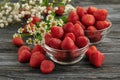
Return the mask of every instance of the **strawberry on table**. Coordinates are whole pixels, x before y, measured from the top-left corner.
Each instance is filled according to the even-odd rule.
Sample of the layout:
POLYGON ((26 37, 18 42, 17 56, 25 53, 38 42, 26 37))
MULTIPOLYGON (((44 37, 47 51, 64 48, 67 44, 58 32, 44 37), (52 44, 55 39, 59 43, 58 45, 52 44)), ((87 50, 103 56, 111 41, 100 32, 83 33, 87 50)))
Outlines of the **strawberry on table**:
POLYGON ((87 26, 91 26, 94 25, 95 21, 95 20, 94 16, 90 14, 87 14, 81 17, 83 18, 81 19, 83 24, 87 26))
POLYGON ((63 27, 53 26, 52 26, 50 30, 51 30, 51 33, 52 37, 57 38, 59 39, 63 37, 64 33, 64 32, 62 28, 63 27))
POLYGON ((98 9, 98 10, 93 13, 95 14, 93 14, 96 20, 98 21, 102 21, 106 20, 108 13, 109 12, 105 9, 98 9))
POLYGON ((77 22, 75 21, 79 21, 79 17, 76 11, 77 10, 74 10, 70 12, 68 18, 68 22, 72 22, 74 24, 77 22))
POLYGON ((64 8, 65 10, 64 6, 58 6, 58 10, 55 11, 55 12, 58 16, 62 16, 64 12, 64 8))
POLYGON ((30 47, 26 46, 22 45, 24 46, 21 46, 18 50, 18 56, 21 52, 21 51, 26 49, 26 50, 30 51, 31 50, 30 47))
POLYGON ((110 22, 108 21, 97 21, 96 24, 96 28, 99 30, 104 29, 110 26, 110 22))
POLYGON ((22 63, 29 62, 31 55, 30 51, 29 51, 26 49, 22 50, 18 55, 18 61, 22 63))
POLYGON ((32 53, 36 52, 37 51, 38 51, 45 55, 46 53, 42 46, 40 45, 35 45, 32 50, 32 53))
POLYGON ((86 9, 83 7, 78 6, 77 9, 77 13, 80 19, 81 19, 81 17, 87 13, 86 9))
POLYGON ((29 63, 32 68, 38 68, 40 65, 42 61, 46 59, 46 56, 41 53, 42 52, 37 51, 37 52, 32 53, 30 60, 30 63, 29 63))
POLYGON ((12 41, 14 45, 18 46, 22 46, 24 43, 23 39, 20 37, 14 37, 12 41))
POLYGON ((40 66, 40 71, 45 74, 49 74, 50 73, 54 70, 55 66, 55 65, 52 61, 48 60, 44 60, 44 62, 43 60, 40 66))
POLYGON ((96 67, 98 67, 98 68, 102 66, 103 63, 105 58, 103 53, 100 52, 100 51, 96 51, 92 54, 91 55, 89 59, 91 63, 92 64, 96 67))

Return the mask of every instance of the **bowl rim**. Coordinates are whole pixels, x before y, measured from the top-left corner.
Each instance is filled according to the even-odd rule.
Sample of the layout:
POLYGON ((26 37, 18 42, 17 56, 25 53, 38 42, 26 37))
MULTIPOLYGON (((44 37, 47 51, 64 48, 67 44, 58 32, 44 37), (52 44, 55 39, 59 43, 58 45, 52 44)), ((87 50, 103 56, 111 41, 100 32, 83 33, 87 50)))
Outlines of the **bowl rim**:
POLYGON ((87 45, 81 48, 73 50, 63 50, 57 49, 50 47, 46 44, 45 43, 44 41, 43 47, 46 51, 46 46, 48 50, 48 48, 53 51, 64 52, 77 51, 83 50, 88 47, 89 47, 90 43, 89 39, 85 36, 86 37, 88 41, 87 45))
MULTIPOLYGON (((109 27, 99 30, 92 31, 93 32, 99 32, 104 31, 112 27, 112 22, 108 19, 106 20, 110 22, 110 23, 109 27)), ((91 32, 91 31, 87 30, 84 30, 84 32, 91 32)))

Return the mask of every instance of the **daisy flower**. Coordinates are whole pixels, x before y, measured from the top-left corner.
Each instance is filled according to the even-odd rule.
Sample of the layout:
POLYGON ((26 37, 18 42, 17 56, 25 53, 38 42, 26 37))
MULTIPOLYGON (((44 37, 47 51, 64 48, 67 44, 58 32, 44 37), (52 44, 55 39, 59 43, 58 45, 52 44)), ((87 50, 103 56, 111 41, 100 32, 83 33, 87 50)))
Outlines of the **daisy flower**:
POLYGON ((39 29, 39 33, 43 35, 45 35, 46 31, 47 30, 41 27, 39 29))
POLYGON ((54 20, 54 16, 52 15, 48 15, 46 20, 50 21, 54 20))
POLYGON ((34 39, 33 41, 34 45, 40 44, 40 40, 38 39, 34 39))
POLYGON ((40 23, 40 27, 44 28, 45 30, 47 28, 47 24, 43 21, 40 23))
POLYGON ((26 41, 27 44, 32 44, 33 42, 31 38, 28 38, 26 41))
POLYGON ((57 21, 51 21, 50 23, 50 27, 55 26, 57 26, 57 21))
POLYGON ((21 37, 21 35, 17 33, 15 33, 14 35, 13 33, 13 38, 17 37, 21 37))
POLYGON ((18 33, 23 33, 23 29, 24 30, 22 27, 18 29, 18 33))

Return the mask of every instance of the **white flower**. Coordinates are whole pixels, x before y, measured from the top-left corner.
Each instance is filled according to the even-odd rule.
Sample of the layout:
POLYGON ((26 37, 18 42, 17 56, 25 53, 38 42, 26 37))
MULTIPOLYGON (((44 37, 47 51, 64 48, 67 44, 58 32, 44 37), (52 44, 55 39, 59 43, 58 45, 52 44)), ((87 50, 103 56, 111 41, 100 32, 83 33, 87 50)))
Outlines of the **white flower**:
POLYGON ((46 32, 46 29, 45 29, 41 27, 39 29, 39 34, 40 32, 43 36, 46 32))
POLYGON ((0 28, 4 28, 5 25, 2 23, 0 23, 0 28))
POLYGON ((63 26, 63 22, 64 23, 62 19, 59 19, 58 22, 59 25, 62 26, 63 26))
POLYGON ((28 23, 27 28, 27 32, 32 33, 33 32, 32 29, 28 23))
POLYGON ((0 11, 0 17, 1 19, 3 15, 0 11))
POLYGON ((40 27, 44 28, 45 30, 47 28, 47 24, 43 21, 40 23, 40 27))
POLYGON ((67 1, 68 0, 61 0, 63 1, 61 2, 65 4, 67 1))
POLYGON ((30 38, 29 37, 26 41, 27 44, 32 44, 32 39, 30 38))
POLYGON ((13 38, 17 37, 21 37, 21 35, 17 33, 16 32, 13 36, 13 38))
POLYGON ((53 19, 54 21, 54 16, 50 15, 48 15, 46 20, 52 21, 53 19))
POLYGON ((33 40, 34 44, 35 45, 40 44, 40 40, 39 39, 35 39, 33 40))
POLYGON ((51 21, 50 23, 50 27, 55 26, 57 26, 57 21, 51 21))
POLYGON ((49 9, 48 14, 51 14, 53 12, 50 10, 49 9))
POLYGON ((58 7, 54 7, 55 12, 57 9, 58 11, 58 7))
POLYGON ((23 29, 24 30, 21 26, 18 30, 18 33, 23 33, 23 29))
POLYGON ((12 18, 7 18, 7 21, 11 23, 13 21, 12 18))

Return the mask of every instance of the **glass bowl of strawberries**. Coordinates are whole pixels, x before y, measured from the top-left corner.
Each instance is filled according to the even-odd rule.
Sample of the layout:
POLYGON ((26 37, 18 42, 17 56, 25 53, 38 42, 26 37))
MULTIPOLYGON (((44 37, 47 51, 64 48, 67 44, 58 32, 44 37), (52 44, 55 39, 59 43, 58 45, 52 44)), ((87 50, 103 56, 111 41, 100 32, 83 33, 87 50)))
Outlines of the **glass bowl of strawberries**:
POLYGON ((110 20, 106 20, 104 21, 96 21, 96 26, 91 26, 87 27, 87 30, 84 30, 85 34, 88 38, 89 39, 91 44, 97 44, 101 42, 107 35, 110 31, 111 30, 112 22, 111 24, 110 20))
MULTIPOLYGON (((78 62, 83 58, 85 54, 88 49, 89 45, 89 40, 88 38, 84 36, 84 32, 82 28, 81 28, 79 24, 75 24, 73 27, 75 31, 71 32, 69 31, 71 30, 67 31, 69 29, 64 28, 66 27, 53 26, 51 27, 50 32, 51 33, 46 33, 44 43, 44 48, 47 53, 48 57, 55 62, 62 65, 69 65, 74 64, 78 62), (76 28, 77 26, 77 30, 76 28)), ((70 24, 72 23, 68 23, 67 25, 70 24)))

